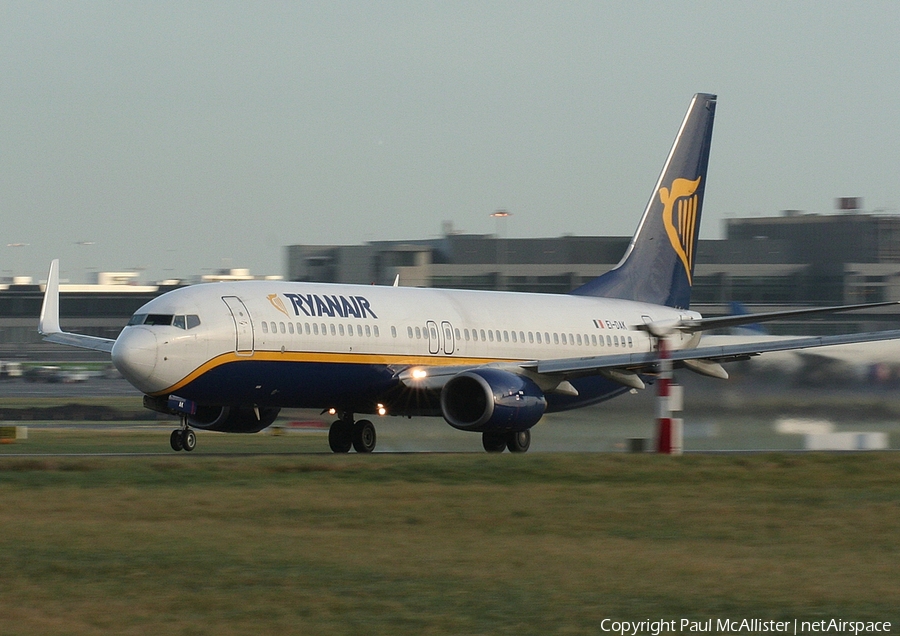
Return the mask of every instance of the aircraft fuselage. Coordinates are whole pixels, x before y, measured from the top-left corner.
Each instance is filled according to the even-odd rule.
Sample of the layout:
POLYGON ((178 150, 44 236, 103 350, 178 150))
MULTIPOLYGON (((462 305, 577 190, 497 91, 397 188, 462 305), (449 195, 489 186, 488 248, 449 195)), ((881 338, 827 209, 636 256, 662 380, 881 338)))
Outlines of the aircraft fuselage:
MULTIPOLYGON (((644 323, 700 317, 694 312, 639 302, 579 296, 489 292, 393 287, 259 281, 197 285, 169 292, 143 306, 120 335, 112 349, 113 363, 134 386, 151 397, 174 394, 202 404, 249 404, 278 407, 333 408, 373 414, 380 404, 393 414, 441 414, 436 394, 410 390, 396 379, 399 372, 410 367, 477 366, 559 358, 649 352, 654 345, 650 336, 633 328, 644 323)), ((548 411, 575 408, 620 394, 628 388, 599 376, 573 379, 578 395, 548 394, 548 411)), ((698 336, 677 335, 669 340, 673 349, 697 346, 698 336)))

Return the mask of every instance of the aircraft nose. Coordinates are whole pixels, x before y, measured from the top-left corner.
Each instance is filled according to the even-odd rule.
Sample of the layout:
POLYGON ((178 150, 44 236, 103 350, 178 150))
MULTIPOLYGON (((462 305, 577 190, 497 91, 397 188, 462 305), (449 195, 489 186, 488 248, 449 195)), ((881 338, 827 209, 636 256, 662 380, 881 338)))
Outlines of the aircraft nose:
POLYGON ((136 326, 125 328, 116 341, 111 352, 112 362, 122 375, 137 388, 143 390, 146 383, 151 377, 156 367, 158 343, 155 334, 147 328, 136 326))

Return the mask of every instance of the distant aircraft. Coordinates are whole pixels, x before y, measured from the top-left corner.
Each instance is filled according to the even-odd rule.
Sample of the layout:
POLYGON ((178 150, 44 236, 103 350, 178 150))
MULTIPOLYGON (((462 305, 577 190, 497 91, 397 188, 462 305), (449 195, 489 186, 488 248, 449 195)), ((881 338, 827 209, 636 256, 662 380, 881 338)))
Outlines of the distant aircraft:
POLYGON ((658 374, 660 338, 666 338, 673 362, 709 376, 728 377, 719 363, 769 351, 895 338, 898 332, 786 340, 777 343, 697 348, 702 330, 751 323, 819 309, 738 317, 704 318, 688 309, 716 103, 715 95, 697 93, 692 100, 636 232, 621 262, 612 270, 565 295, 258 281, 201 284, 165 293, 139 308, 115 341, 61 331, 58 313, 58 260, 51 265, 38 329, 47 341, 110 352, 115 367, 142 393, 147 408, 181 416, 181 427, 171 432, 171 448, 193 450, 197 440, 192 428, 250 434, 269 426, 284 407, 320 408, 338 415, 328 434, 333 452, 371 452, 376 446, 376 430, 370 419, 355 420, 355 414, 440 415, 456 429, 481 433, 485 451, 525 452, 530 445, 530 430, 545 413, 591 405, 643 386, 658 374))
MULTIPOLYGON (((825 346, 809 349, 773 352, 751 367, 761 373, 777 372, 790 374, 803 384, 845 386, 854 382, 872 386, 896 381, 900 367, 900 339, 894 340, 825 346)), ((738 344, 753 344, 779 342, 794 339, 798 336, 782 336, 769 334, 761 325, 746 325, 733 330, 728 334, 702 335, 701 346, 718 346, 738 344)), ((750 315, 749 309, 743 303, 731 302, 730 315, 750 315)))

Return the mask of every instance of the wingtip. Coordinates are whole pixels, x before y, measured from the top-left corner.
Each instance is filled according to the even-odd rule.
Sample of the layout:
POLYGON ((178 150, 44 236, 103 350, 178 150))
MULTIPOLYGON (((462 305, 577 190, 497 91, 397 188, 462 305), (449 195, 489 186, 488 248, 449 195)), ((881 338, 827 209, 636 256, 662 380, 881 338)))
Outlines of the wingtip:
POLYGON ((50 265, 38 327, 38 332, 43 335, 47 335, 61 332, 59 321, 59 259, 53 259, 50 265))

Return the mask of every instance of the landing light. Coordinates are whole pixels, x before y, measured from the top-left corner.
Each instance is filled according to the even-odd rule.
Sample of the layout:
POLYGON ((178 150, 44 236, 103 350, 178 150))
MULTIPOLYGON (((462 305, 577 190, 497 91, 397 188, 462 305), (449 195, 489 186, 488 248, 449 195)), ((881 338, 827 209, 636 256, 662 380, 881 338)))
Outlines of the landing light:
POLYGON ((331 415, 336 415, 337 412, 335 408, 330 408, 327 412, 331 415))
POLYGON ((377 404, 377 412, 379 416, 383 416, 386 415, 387 411, 383 404, 378 403, 380 404, 377 404))
POLYGON ((421 380, 427 377, 427 371, 423 369, 416 369, 412 371, 412 375, 413 379, 421 380))

